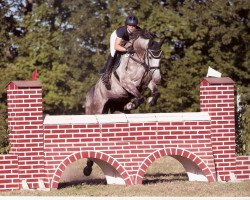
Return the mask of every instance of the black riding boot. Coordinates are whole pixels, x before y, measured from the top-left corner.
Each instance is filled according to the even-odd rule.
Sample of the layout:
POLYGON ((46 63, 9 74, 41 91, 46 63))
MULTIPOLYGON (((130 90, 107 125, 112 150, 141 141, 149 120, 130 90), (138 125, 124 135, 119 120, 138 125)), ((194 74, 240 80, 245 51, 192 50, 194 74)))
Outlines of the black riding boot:
POLYGON ((112 54, 109 54, 108 59, 104 67, 105 72, 104 73, 101 78, 102 78, 102 81, 107 89, 107 90, 111 90, 110 77, 112 70, 115 58, 110 55, 112 54))

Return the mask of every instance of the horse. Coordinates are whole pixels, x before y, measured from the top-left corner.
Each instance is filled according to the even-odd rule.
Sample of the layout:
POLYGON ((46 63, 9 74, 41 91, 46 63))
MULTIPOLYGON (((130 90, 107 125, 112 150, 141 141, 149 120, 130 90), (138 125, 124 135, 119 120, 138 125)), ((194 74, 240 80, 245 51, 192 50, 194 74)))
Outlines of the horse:
POLYGON ((144 97, 141 92, 142 92, 143 86, 148 86, 151 92, 151 96, 148 100, 149 105, 155 105, 159 97, 159 93, 157 87, 161 79, 160 70, 160 62, 162 54, 161 47, 165 38, 165 37, 159 42, 153 41, 154 37, 146 31, 142 30, 138 30, 133 33, 129 42, 124 46, 127 47, 132 45, 134 49, 134 54, 125 54, 121 55, 119 67, 111 73, 110 83, 111 81, 111 90, 107 90, 101 79, 101 78, 89 89, 86 96, 85 107, 85 113, 89 115, 94 114, 103 114, 107 113, 111 110, 113 105, 117 106, 116 104, 112 103, 111 106, 107 106, 109 101, 122 103, 125 105, 123 107, 119 106, 119 110, 124 111, 129 111, 138 108, 140 104, 144 103, 144 97), (129 101, 133 99, 133 101, 129 101))
MULTIPOLYGON (((89 89, 86 96, 85 106, 85 114, 89 115, 96 114, 104 114, 109 112, 113 113, 118 111, 128 113, 133 109, 138 108, 145 100, 142 92, 145 85, 151 90, 151 95, 148 99, 148 103, 152 106, 155 105, 160 95, 156 86, 160 83, 161 78, 160 71, 160 62, 162 55, 161 47, 166 37, 165 36, 159 41, 161 42, 154 41, 155 36, 149 32, 141 29, 132 32, 129 42, 126 43, 125 48, 132 46, 135 51, 131 54, 122 54, 120 57, 120 64, 111 74, 110 80, 111 86, 111 90, 107 90, 101 78, 93 85, 89 89)), ((90 176, 92 169, 93 161, 88 158, 87 165, 83 171, 85 176, 90 176)))

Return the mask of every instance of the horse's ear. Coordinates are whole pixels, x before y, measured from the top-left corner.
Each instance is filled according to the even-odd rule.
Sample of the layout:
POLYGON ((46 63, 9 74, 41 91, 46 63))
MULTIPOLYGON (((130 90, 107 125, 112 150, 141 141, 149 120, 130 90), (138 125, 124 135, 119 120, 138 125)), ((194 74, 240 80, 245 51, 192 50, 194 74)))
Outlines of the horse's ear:
POLYGON ((141 32, 141 30, 139 29, 137 29, 130 34, 129 35, 129 40, 133 40, 138 38, 140 36, 141 32))
POLYGON ((152 40, 154 39, 149 39, 148 46, 149 47, 151 47, 154 41, 152 40))
POLYGON ((159 43, 158 43, 160 47, 161 47, 166 38, 165 34, 164 36, 160 41, 159 43))
POLYGON ((142 30, 142 35, 141 36, 145 39, 152 39, 156 37, 156 35, 155 34, 144 29, 140 29, 142 30))

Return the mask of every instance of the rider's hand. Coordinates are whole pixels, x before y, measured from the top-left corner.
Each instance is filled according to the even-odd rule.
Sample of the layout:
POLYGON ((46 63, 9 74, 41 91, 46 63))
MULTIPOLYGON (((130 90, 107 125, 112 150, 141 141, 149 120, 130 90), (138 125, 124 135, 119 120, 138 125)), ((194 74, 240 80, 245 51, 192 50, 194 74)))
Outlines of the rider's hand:
POLYGON ((134 52, 134 50, 133 46, 130 46, 126 48, 126 52, 130 54, 133 54, 134 52))

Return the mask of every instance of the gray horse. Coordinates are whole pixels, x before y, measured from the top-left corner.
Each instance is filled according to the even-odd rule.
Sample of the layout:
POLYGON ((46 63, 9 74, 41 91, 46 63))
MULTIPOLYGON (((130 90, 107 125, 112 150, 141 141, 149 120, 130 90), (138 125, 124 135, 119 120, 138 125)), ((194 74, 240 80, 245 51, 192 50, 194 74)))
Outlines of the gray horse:
MULTIPOLYGON (((101 78, 93 85, 91 87, 87 93, 85 104, 85 112, 87 115, 96 114, 113 113, 118 111, 128 113, 133 109, 135 109, 144 102, 144 97, 142 93, 145 85, 151 90, 151 95, 148 99, 148 103, 151 105, 155 105, 159 97, 159 93, 157 87, 161 79, 160 70, 160 62, 162 54, 161 47, 165 39, 165 37, 159 42, 154 41, 153 35, 146 31, 142 30, 139 30, 134 32, 125 47, 132 45, 134 49, 134 54, 125 54, 121 55, 119 67, 112 72, 110 80, 111 82, 111 90, 107 90, 101 79, 101 78)), ((89 176, 92 171, 93 160, 88 159, 87 164, 83 171, 85 176, 89 176)))
POLYGON ((125 54, 121 55, 119 67, 111 74, 110 83, 111 81, 111 90, 108 91, 100 78, 94 85, 92 85, 86 96, 85 107, 85 112, 87 115, 92 114, 102 114, 117 111, 125 112, 136 108, 144 102, 144 97, 142 94, 143 87, 146 86, 151 90, 151 97, 149 97, 148 102, 151 105, 155 105, 159 95, 157 87, 161 79, 160 71, 159 67, 162 53, 161 48, 165 37, 159 42, 153 41, 152 35, 143 30, 138 30, 133 33, 130 40, 126 45, 126 47, 132 45, 134 49, 134 54, 125 54))

